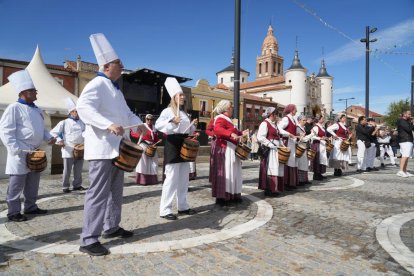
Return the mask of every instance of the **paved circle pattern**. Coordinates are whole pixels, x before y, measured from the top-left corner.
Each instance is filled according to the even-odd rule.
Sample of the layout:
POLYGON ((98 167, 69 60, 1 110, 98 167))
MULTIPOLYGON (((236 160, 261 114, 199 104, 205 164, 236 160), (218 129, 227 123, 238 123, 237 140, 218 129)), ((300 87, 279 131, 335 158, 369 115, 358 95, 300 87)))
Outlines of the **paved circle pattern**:
POLYGON ((406 269, 410 272, 414 274, 414 254, 402 241, 400 235, 400 231, 402 226, 406 223, 414 219, 414 212, 409 212, 411 213, 406 213, 395 215, 384 220, 377 226, 376 233, 376 237, 378 241, 385 250, 399 263, 406 269))
MULTIPOLYGON (((189 248, 201 245, 222 241, 236 237, 260 227, 268 222, 273 217, 273 208, 269 203, 254 196, 247 194, 242 195, 257 206, 257 212, 253 219, 241 224, 236 225, 230 228, 225 228, 220 231, 203 235, 182 239, 138 243, 134 242, 130 243, 112 246, 110 249, 112 254, 142 253, 157 252, 189 248)), ((15 235, 6 228, 7 216, 7 210, 0 213, 0 243, 4 244, 17 249, 42 253, 65 254, 82 254, 79 250, 79 245, 64 243, 48 243, 32 239, 29 237, 20 237, 15 235)), ((44 198, 37 201, 39 203, 51 200, 59 200, 66 196, 59 196, 44 198)), ((139 186, 130 186, 130 188, 135 187, 139 186)))

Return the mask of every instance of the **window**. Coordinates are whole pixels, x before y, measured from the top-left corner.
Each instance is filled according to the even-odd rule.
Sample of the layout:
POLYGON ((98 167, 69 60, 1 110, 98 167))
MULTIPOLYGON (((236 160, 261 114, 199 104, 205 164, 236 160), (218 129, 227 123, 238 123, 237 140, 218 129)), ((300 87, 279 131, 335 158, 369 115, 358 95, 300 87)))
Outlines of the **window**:
POLYGON ((273 73, 276 73, 276 62, 273 62, 273 71, 272 69, 273 73))
POLYGON ((282 64, 278 63, 278 73, 280 76, 281 72, 281 65, 282 64))
POLYGON ((266 62, 265 65, 265 73, 269 72, 268 71, 268 62, 266 62))
POLYGON ((231 82, 234 82, 234 77, 231 77, 231 82))
POLYGON ((208 104, 206 100, 200 100, 200 108, 199 106, 200 113, 199 111, 200 115, 200 116, 207 117, 209 116, 208 108, 208 104))
POLYGON ((245 81, 244 77, 242 77, 242 83, 246 82, 245 81))
POLYGON ((53 78, 56 80, 62 87, 64 83, 64 80, 56 77, 53 78))
POLYGON ((223 84, 223 78, 221 78, 221 84, 223 84))
POLYGON ((259 67, 259 74, 263 73, 262 72, 262 65, 260 62, 259 67))

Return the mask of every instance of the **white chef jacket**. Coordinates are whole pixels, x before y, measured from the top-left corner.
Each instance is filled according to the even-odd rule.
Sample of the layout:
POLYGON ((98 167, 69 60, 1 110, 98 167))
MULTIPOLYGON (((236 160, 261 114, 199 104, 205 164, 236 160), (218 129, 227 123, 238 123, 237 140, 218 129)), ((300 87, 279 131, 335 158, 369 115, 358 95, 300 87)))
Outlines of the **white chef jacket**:
POLYGON ((164 109, 161 113, 155 124, 155 129, 160 130, 158 131, 162 132, 167 135, 174 134, 190 134, 190 135, 195 131, 196 127, 193 125, 185 132, 184 132, 188 127, 191 123, 190 119, 184 111, 180 111, 180 116, 181 120, 179 124, 172 123, 171 120, 173 120, 176 115, 170 107, 164 109))
MULTIPOLYGON (((109 132, 108 127, 114 124, 125 126, 141 124, 142 122, 129 108, 121 91, 115 87, 111 80, 101 76, 97 76, 87 84, 78 100, 76 109, 80 118, 86 125, 85 131, 84 156, 84 160, 108 159, 112 159, 119 156, 119 148, 121 137, 109 132)), ((130 132, 126 130, 126 135, 130 132)))
POLYGON ((32 150, 36 149, 41 145, 42 141, 49 141, 52 137, 44 126, 44 117, 41 109, 17 102, 9 105, 6 109, 0 121, 0 137, 8 152, 5 174, 12 174, 21 175, 30 172, 26 163, 26 158, 27 152, 22 152, 22 150, 32 150))
POLYGON ((62 133, 63 135, 63 139, 58 137, 56 143, 63 141, 65 146, 61 148, 62 158, 73 158, 73 149, 76 144, 83 144, 84 142, 83 132, 85 131, 85 125, 80 119, 76 120, 69 118, 61 121, 50 131, 51 135, 55 137, 62 133))

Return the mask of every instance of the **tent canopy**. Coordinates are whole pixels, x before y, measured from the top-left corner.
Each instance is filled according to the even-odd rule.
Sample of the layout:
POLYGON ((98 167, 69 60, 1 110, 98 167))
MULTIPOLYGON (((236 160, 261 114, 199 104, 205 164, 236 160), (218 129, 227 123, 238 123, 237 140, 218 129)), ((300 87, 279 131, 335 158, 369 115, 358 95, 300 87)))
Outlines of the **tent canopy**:
MULTIPOLYGON (((41 56, 39 48, 38 46, 33 57, 26 69, 28 70, 35 86, 38 91, 36 105, 49 114, 58 113, 63 115, 67 114, 66 98, 69 97, 76 103, 77 101, 77 97, 68 91, 55 80, 48 70, 41 56)), ((9 82, 0 87, 0 108, 4 108, 11 103, 16 102, 18 98, 18 94, 9 82)))

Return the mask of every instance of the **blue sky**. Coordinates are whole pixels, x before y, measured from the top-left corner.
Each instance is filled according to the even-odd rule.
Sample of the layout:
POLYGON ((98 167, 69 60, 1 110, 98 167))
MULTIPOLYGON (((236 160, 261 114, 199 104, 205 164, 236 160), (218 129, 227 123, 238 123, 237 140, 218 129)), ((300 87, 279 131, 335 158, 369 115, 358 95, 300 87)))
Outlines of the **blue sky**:
MULTIPOLYGON (((92 0, 83 1, 75 0, 67 1, 45 0, 40 1, 26 0, 0 0, 0 13, 3 24, 0 37, 0 58, 30 60, 38 43, 46 63, 62 64, 65 59, 75 60, 78 53, 84 61, 96 62, 88 38, 91 33, 104 32, 128 69, 147 67, 160 71, 192 78, 186 85, 194 85, 198 79, 207 79, 211 85, 216 83, 216 72, 229 65, 234 41, 234 0, 228 0, 151 0, 100 1, 92 0)), ((377 27, 378 31, 370 36, 379 40, 371 44, 372 54, 370 60, 370 110, 385 113, 390 102, 411 97, 411 68, 414 64, 414 0, 397 0, 393 1, 361 0, 334 1, 330 0, 242 0, 241 67, 251 73, 249 81, 255 80, 255 63, 270 21, 279 44, 279 53, 284 59, 285 70, 290 66, 296 46, 296 39, 302 65, 310 72, 318 72, 321 58, 325 56, 328 73, 334 77, 334 111, 344 110, 345 104, 337 99, 355 97, 347 103, 365 105, 365 45, 359 41, 365 34, 365 26, 377 27)))

